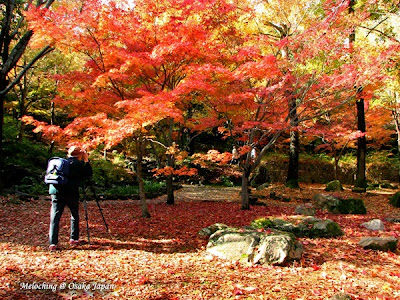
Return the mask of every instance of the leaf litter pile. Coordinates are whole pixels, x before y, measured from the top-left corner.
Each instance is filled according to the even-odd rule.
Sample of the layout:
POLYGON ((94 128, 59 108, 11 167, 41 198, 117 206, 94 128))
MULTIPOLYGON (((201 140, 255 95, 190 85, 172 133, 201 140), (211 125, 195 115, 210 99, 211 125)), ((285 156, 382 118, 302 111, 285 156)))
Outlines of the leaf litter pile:
POLYGON ((69 210, 64 211, 60 226, 60 251, 49 252, 47 238, 48 231, 50 202, 44 199, 19 202, 3 197, 0 204, 0 299, 206 299, 327 299, 341 292, 345 293, 355 299, 400 299, 400 263, 399 250, 395 253, 361 249, 358 243, 363 236, 393 236, 399 239, 400 223, 386 222, 386 218, 400 218, 400 209, 392 207, 388 200, 393 191, 385 193, 372 192, 363 194, 352 194, 348 189, 337 194, 342 197, 351 196, 363 199, 368 211, 368 215, 336 215, 318 211, 316 217, 332 219, 340 225, 345 234, 338 238, 299 239, 304 246, 303 258, 284 266, 252 265, 218 259, 208 255, 206 251, 207 239, 198 235, 199 230, 215 223, 222 223, 237 227, 249 225, 252 220, 259 217, 277 217, 284 218, 293 215, 296 205, 311 200, 314 194, 323 192, 322 186, 308 185, 299 190, 291 190, 278 185, 264 190, 266 206, 254 206, 248 211, 240 210, 238 188, 233 193, 223 189, 201 190, 197 198, 189 197, 182 191, 177 192, 176 205, 167 205, 163 198, 148 201, 151 219, 142 218, 138 201, 100 201, 101 206, 111 232, 107 232, 95 201, 88 201, 90 245, 87 241, 86 223, 82 204, 80 225, 81 237, 86 243, 75 247, 69 246, 69 210), (376 218, 384 221, 385 231, 372 232, 359 225, 376 218), (290 198, 290 203, 269 199, 268 195, 271 190, 290 198))

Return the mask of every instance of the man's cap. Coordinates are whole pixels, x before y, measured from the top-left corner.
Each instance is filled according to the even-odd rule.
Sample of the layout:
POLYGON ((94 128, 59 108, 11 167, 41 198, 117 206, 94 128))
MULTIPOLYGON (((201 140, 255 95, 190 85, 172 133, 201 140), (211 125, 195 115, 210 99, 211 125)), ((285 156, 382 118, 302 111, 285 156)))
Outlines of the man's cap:
POLYGON ((81 151, 82 152, 80 147, 78 146, 71 146, 68 151, 68 156, 73 157, 77 157, 81 155, 81 151))

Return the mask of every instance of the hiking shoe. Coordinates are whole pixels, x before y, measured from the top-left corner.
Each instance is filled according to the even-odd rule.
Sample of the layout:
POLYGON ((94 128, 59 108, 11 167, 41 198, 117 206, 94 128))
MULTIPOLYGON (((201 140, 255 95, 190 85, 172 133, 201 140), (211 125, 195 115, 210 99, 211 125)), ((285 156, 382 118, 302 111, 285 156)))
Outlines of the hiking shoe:
POLYGON ((70 239, 69 244, 75 246, 73 245, 78 245, 81 243, 79 242, 81 241, 77 240, 70 239))
POLYGON ((57 245, 53 244, 52 243, 49 247, 49 251, 56 251, 57 249, 57 245))

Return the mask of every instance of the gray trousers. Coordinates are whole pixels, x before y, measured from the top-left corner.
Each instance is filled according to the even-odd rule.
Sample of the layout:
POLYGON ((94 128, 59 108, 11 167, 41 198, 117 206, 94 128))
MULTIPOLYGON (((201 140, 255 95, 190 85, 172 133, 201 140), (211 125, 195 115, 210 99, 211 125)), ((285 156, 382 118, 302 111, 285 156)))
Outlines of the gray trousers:
POLYGON ((70 209, 71 215, 71 228, 70 239, 79 240, 79 198, 75 197, 69 197, 57 195, 51 195, 51 202, 52 202, 50 214, 49 244, 58 244, 59 226, 60 220, 64 210, 67 205, 70 209))

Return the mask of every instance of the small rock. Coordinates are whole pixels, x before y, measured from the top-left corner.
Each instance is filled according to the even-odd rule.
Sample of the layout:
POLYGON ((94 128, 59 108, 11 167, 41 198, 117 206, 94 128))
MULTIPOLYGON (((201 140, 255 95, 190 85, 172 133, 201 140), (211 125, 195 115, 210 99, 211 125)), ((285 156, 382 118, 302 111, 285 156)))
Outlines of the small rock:
POLYGON ((362 223, 361 226, 373 231, 384 231, 385 229, 383 222, 379 219, 374 219, 368 222, 362 223))
POLYGON ((351 296, 345 293, 341 292, 340 292, 336 294, 330 298, 328 299, 331 300, 351 300, 352 298, 351 296))
POLYGON ((326 184, 326 186, 325 190, 328 191, 340 191, 344 190, 339 180, 335 180, 333 181, 332 181, 326 184))
POLYGON ((307 204, 302 204, 298 205, 295 209, 295 214, 309 216, 315 216, 316 212, 315 208, 313 207, 311 203, 305 203, 307 204))
POLYGON ((384 251, 389 251, 389 250, 393 252, 396 251, 398 241, 396 238, 392 237, 365 237, 360 240, 359 245, 363 247, 364 249, 368 249, 384 251))

